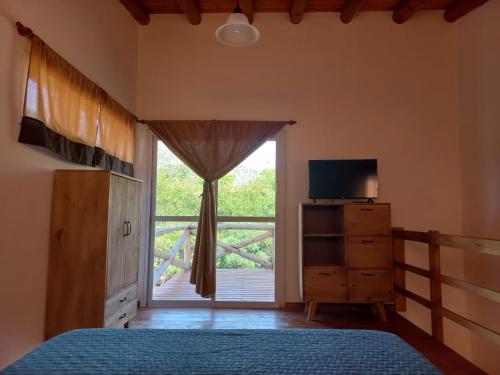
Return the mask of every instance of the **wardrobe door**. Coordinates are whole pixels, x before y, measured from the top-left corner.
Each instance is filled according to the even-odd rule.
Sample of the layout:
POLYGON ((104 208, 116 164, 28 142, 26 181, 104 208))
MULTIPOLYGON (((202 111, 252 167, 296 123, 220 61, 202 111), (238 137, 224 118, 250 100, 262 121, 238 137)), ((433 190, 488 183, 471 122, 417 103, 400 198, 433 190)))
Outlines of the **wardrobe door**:
POLYGON ((134 283, 138 280, 139 250, 140 246, 140 225, 141 203, 141 193, 142 183, 132 180, 127 180, 126 201, 126 219, 128 222, 128 229, 125 241, 125 256, 124 279, 124 287, 134 283))
POLYGON ((124 282, 125 253, 125 247, 126 235, 128 230, 126 220, 126 196, 128 180, 116 175, 110 174, 110 201, 108 217, 108 241, 107 264, 107 296, 108 298, 119 292, 123 288, 124 282))
MULTIPOLYGON (((106 294, 106 272, 107 262, 106 251, 108 239, 107 230, 109 195, 109 177, 102 171, 56 170, 54 179, 51 220, 51 231, 47 286, 47 300, 45 320, 45 339, 50 338, 63 332, 79 328, 100 327, 105 323, 103 313, 106 294)), ((2 299, 2 303, 8 303, 7 299, 2 299)))

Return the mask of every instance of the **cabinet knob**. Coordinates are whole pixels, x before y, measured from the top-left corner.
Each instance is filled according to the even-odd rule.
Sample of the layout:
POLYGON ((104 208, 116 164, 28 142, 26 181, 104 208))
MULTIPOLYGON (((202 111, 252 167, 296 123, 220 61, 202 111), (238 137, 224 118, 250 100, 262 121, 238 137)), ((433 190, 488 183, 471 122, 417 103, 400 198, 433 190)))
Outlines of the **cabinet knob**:
POLYGON ((125 297, 119 300, 120 303, 123 302, 127 301, 127 297, 125 297))
POLYGON ((127 315, 127 313, 124 313, 123 315, 118 318, 120 320, 126 317, 127 315))

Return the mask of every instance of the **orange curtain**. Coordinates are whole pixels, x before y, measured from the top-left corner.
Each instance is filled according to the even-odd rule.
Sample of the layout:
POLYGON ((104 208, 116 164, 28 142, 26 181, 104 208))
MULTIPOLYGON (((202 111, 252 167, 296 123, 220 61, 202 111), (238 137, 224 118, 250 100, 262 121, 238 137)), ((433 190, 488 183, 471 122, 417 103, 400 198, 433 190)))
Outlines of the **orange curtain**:
POLYGON ((100 88, 37 37, 33 35, 24 106, 19 142, 45 147, 72 162, 89 166, 97 166, 132 175, 133 171, 135 117, 123 108, 100 88))
POLYGON ((91 166, 93 162, 93 150, 97 134, 97 126, 101 101, 105 94, 100 88, 73 67, 49 47, 39 38, 35 36, 32 41, 31 52, 26 91, 24 110, 20 138, 21 142, 43 146, 73 162, 91 166))
POLYGON ((103 101, 100 112, 99 119, 94 160, 94 165, 106 169, 112 170, 133 176, 134 138, 136 121, 134 117, 118 103, 110 97, 106 96, 103 101))
POLYGON ((267 140, 279 132, 288 122, 221 121, 154 121, 148 122, 149 127, 169 148, 176 155, 197 174, 205 180, 203 191, 190 282, 196 285, 196 292, 205 297, 211 297, 215 295, 216 225, 217 212, 214 182, 221 178, 235 167, 267 140))

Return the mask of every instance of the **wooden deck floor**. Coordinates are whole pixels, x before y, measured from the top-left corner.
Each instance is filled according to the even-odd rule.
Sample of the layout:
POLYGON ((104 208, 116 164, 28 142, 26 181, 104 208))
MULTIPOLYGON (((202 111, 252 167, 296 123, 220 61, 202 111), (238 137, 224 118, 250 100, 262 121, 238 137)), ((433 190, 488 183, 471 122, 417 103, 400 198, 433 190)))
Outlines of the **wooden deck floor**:
MULTIPOLYGON (((233 301, 256 302, 274 302, 275 298, 274 277, 274 271, 270 270, 224 269, 217 270, 216 279, 216 301, 233 301)), ((192 301, 205 300, 195 293, 195 286, 189 283, 190 272, 183 272, 175 276, 167 282, 162 287, 155 287, 153 291, 153 300, 161 300, 192 301)))
POLYGON ((389 323, 383 323, 376 317, 371 314, 369 307, 365 305, 353 310, 354 308, 335 310, 320 307, 315 322, 307 321, 305 313, 300 311, 265 309, 221 309, 199 308, 143 308, 130 323, 130 328, 183 329, 268 329, 291 328, 323 328, 327 329, 336 328, 372 329, 386 331, 396 334, 422 354, 445 374, 462 375, 484 375, 485 373, 451 349, 440 343, 429 335, 399 315, 393 312, 388 313, 389 323))

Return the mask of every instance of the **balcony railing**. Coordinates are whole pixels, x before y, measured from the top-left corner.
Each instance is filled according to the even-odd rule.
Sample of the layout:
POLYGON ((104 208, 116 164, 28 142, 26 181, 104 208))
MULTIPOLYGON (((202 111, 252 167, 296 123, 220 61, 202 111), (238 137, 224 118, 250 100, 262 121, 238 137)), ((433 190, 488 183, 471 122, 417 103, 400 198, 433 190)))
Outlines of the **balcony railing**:
POLYGON ((440 251, 441 246, 470 251, 480 254, 488 254, 500 256, 500 240, 493 240, 441 234, 437 231, 421 232, 404 230, 403 228, 393 228, 393 241, 395 273, 394 278, 396 295, 395 300, 396 311, 406 311, 406 297, 430 309, 431 317, 432 334, 438 341, 443 342, 443 317, 449 319, 462 326, 500 345, 500 334, 493 330, 443 307, 441 285, 445 284, 472 294, 477 295, 495 302, 500 302, 500 291, 479 286, 466 281, 446 276, 441 274, 440 251), (418 267, 405 263, 405 241, 414 241, 428 244, 429 270, 418 267), (405 271, 430 279, 430 300, 423 297, 406 289, 405 280, 405 271))
MULTIPOLYGON (((181 224, 175 224, 165 227, 156 228, 155 232, 156 242, 167 234, 180 233, 174 244, 169 249, 161 249, 156 245, 154 255, 156 264, 153 275, 153 286, 162 286, 179 273, 189 271, 191 268, 194 244, 198 224, 188 224, 185 223, 181 224), (173 272, 168 272, 169 268, 175 268, 173 272)), ((229 254, 234 254, 239 257, 254 264, 256 268, 267 270, 273 270, 273 255, 263 258, 244 250, 250 246, 271 239, 271 255, 274 247, 274 234, 275 230, 274 223, 219 223, 216 228, 220 234, 226 231, 254 231, 259 233, 234 243, 224 240, 224 236, 220 236, 221 239, 217 240, 217 259, 225 256, 229 254)))

